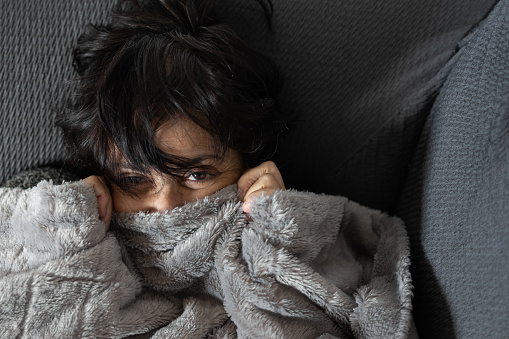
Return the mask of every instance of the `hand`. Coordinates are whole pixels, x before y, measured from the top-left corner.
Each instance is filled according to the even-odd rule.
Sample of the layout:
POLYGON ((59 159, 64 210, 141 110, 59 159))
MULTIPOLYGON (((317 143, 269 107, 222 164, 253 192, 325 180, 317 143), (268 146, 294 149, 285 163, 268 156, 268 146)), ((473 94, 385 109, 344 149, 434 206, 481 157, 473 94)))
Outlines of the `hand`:
POLYGON ((86 183, 93 188, 97 199, 99 216, 100 220, 106 225, 106 231, 108 231, 110 223, 112 216, 112 199, 110 191, 105 181, 102 177, 96 176, 90 176, 82 180, 86 183))
POLYGON ((252 199, 259 196, 272 194, 277 190, 284 190, 285 188, 282 177, 276 165, 272 161, 268 161, 261 164, 244 172, 238 181, 239 197, 244 203, 242 208, 245 213, 250 213, 252 199))

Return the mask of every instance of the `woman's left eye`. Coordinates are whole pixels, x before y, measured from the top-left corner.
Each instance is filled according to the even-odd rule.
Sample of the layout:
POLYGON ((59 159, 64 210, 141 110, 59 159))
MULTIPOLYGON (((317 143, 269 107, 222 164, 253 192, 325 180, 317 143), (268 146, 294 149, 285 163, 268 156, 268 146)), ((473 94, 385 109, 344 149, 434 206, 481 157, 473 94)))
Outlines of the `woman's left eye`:
POLYGON ((204 170, 194 170, 196 171, 191 171, 187 173, 184 177, 186 181, 197 182, 204 182, 209 180, 216 176, 218 174, 214 171, 204 170))
POLYGON ((191 173, 188 177, 187 180, 198 181, 202 181, 208 179, 211 174, 207 172, 193 172, 195 173, 191 173))

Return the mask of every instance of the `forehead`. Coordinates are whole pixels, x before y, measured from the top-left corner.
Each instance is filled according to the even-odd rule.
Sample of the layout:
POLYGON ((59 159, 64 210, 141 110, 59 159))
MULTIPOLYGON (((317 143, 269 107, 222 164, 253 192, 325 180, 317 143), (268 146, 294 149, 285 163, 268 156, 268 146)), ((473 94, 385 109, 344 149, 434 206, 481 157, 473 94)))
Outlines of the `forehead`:
POLYGON ((190 158, 198 156, 203 156, 210 155, 210 157, 214 157, 215 152, 214 145, 214 141, 211 135, 202 128, 187 118, 183 118, 181 119, 172 119, 166 122, 156 131, 155 140, 156 146, 162 151, 166 153, 181 157, 190 158))

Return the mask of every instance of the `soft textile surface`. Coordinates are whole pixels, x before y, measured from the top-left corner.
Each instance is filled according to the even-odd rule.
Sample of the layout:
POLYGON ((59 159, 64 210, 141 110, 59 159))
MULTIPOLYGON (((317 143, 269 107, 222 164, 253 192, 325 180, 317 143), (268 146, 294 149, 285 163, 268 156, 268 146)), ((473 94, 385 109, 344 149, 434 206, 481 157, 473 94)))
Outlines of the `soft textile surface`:
POLYGON ((411 293, 407 237, 401 221, 357 205, 343 198, 284 190, 255 201, 249 217, 242 213, 234 186, 228 187, 212 196, 162 214, 124 214, 115 216, 114 235, 104 233, 104 225, 99 221, 93 190, 82 182, 60 185, 43 182, 30 190, 0 188, 0 337, 119 337, 142 333, 155 338, 197 338, 209 335, 218 338, 352 338, 403 338, 409 335, 411 320, 411 293))
POLYGON ((463 41, 454 60, 455 64, 443 87, 423 132, 405 191, 397 215, 405 220, 412 245, 412 273, 415 284, 414 315, 419 334, 427 338, 508 338, 509 328, 509 101, 509 0, 502 0, 493 10, 487 19, 463 41))
MULTIPOLYGON (((437 92, 443 82, 440 71, 454 53, 458 41, 488 13, 497 0, 360 0, 352 1, 322 0, 318 2, 306 0, 274 0, 273 30, 269 33, 260 9, 255 0, 226 0, 225 6, 237 23, 236 28, 258 49, 272 57, 278 63, 285 80, 280 99, 283 108, 294 111, 298 117, 286 139, 282 140, 276 152, 277 162, 288 187, 346 196, 365 205, 388 211, 393 209, 405 177, 408 162, 414 151, 414 145, 437 92)), ((75 76, 72 69, 71 48, 88 23, 102 23, 116 0, 18 0, 2 2, 0 13, 0 131, 0 182, 24 169, 41 166, 62 159, 64 151, 59 131, 54 127, 54 112, 62 112, 60 105, 68 93, 63 87, 67 81, 75 76)))

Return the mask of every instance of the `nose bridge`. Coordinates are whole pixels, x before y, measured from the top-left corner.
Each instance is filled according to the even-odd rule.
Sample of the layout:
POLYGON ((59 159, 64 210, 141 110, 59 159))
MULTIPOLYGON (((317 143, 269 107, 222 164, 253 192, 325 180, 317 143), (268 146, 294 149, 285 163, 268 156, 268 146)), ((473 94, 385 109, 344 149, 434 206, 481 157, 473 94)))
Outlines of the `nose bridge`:
POLYGON ((175 208, 175 207, 182 206, 185 202, 183 198, 182 193, 178 184, 172 181, 161 183, 161 187, 154 193, 151 202, 150 211, 155 212, 161 212, 175 208))

